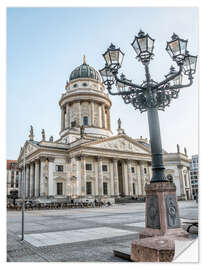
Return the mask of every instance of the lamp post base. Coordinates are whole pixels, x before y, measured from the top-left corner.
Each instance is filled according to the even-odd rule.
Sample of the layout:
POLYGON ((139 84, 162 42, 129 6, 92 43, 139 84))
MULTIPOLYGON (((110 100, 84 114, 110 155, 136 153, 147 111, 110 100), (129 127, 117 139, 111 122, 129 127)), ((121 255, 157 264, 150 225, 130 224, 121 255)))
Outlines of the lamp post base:
POLYGON ((174 183, 168 182, 153 182, 145 185, 146 196, 145 215, 145 228, 143 232, 139 234, 140 239, 132 242, 131 247, 131 260, 136 262, 140 261, 163 261, 167 262, 172 261, 174 255, 175 245, 175 239, 187 240, 189 234, 182 229, 176 195, 176 187, 174 183))
POLYGON ((168 182, 153 182, 155 183, 146 184, 145 187, 146 194, 145 217, 145 230, 140 234, 140 238, 159 236, 183 237, 187 237, 189 234, 182 229, 176 195, 176 187, 174 183, 168 182))

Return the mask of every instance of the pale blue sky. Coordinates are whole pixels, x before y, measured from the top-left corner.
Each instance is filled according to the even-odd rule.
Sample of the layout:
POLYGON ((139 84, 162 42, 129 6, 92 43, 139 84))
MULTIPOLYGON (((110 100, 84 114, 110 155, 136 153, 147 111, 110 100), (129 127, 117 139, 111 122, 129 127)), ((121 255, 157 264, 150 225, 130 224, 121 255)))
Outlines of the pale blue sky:
MULTIPOLYGON (((168 72, 172 61, 165 50, 166 43, 174 32, 181 37, 189 40, 188 49, 194 55, 198 55, 198 8, 140 8, 129 8, 7 8, 7 159, 17 159, 20 148, 28 137, 30 125, 33 124, 36 141, 41 139, 41 128, 45 129, 47 138, 53 135, 55 140, 59 137, 60 123, 60 110, 58 102, 64 90, 65 83, 73 69, 82 63, 83 54, 87 55, 87 63, 97 69, 101 69, 104 64, 102 54, 112 42, 125 53, 122 70, 128 78, 140 84, 144 79, 144 68, 135 58, 135 54, 130 44, 140 29, 149 33, 155 40, 155 57, 150 66, 150 71, 154 80, 161 80, 168 72)), ((198 75, 196 75, 193 86, 182 90, 179 99, 172 101, 171 106, 164 112, 160 112, 160 120, 163 148, 170 152, 176 152, 176 143, 180 144, 181 152, 185 146, 190 155, 198 153, 198 75)), ((148 138, 148 126, 146 113, 141 114, 130 105, 125 105, 120 97, 111 97, 112 102, 111 117, 112 129, 115 135, 119 116, 122 121, 122 125, 128 135, 135 138, 142 136, 148 138)))

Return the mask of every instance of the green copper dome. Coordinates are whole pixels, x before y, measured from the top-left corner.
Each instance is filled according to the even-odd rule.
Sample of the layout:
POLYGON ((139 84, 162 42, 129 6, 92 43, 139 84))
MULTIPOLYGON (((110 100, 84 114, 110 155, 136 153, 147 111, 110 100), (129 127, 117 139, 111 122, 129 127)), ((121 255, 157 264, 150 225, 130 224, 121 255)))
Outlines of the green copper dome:
POLYGON ((79 78, 91 78, 96 80, 101 81, 99 73, 92 67, 86 64, 86 60, 84 55, 83 64, 77 67, 71 72, 69 80, 71 81, 72 80, 79 78))

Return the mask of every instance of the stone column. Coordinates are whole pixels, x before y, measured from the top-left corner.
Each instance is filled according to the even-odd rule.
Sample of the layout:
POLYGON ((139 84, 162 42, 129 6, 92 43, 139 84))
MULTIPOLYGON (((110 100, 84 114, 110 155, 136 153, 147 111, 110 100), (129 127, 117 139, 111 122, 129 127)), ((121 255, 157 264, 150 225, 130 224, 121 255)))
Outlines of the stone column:
POLYGON ((19 197, 22 197, 22 171, 20 167, 19 172, 19 189, 18 187, 19 191, 19 197))
POLYGON ((92 115, 91 110, 92 112, 91 103, 90 101, 88 104, 88 126, 92 126, 92 115))
POLYGON ((183 175, 182 168, 183 170, 183 165, 177 165, 179 176, 180 190, 180 195, 185 197, 185 188, 183 175))
POLYGON ((91 104, 91 115, 90 113, 91 117, 91 125, 94 126, 95 125, 94 120, 94 103, 92 100, 90 104, 91 104))
POLYGON ((148 163, 149 177, 150 178, 149 181, 151 181, 152 175, 152 170, 151 163, 148 163))
POLYGON ((53 179, 54 163, 54 158, 49 158, 48 165, 48 196, 54 196, 54 184, 53 179))
POLYGON ((65 112, 63 106, 61 109, 61 131, 64 130, 65 126, 65 112))
POLYGON ((113 166, 113 162, 108 163, 110 164, 110 174, 111 180, 110 178, 111 190, 110 188, 111 192, 111 196, 114 196, 114 179, 113 166))
POLYGON ((31 198, 33 197, 33 193, 34 181, 34 163, 31 163, 30 166, 30 194, 29 194, 31 198))
POLYGON ((20 198, 22 198, 23 190, 23 170, 24 169, 20 168, 19 173, 19 194, 20 198))
POLYGON ((69 105, 67 102, 66 107, 66 127, 69 128, 70 128, 70 112, 69 105))
POLYGON ((22 174, 23 176, 22 169, 23 168, 19 168, 19 197, 22 198, 22 186, 23 188, 22 183, 22 176, 23 178, 22 174))
POLYGON ((110 115, 110 111, 108 110, 110 110, 108 107, 107 114, 108 123, 107 127, 110 131, 111 130, 111 126, 110 115))
POLYGON ((103 103, 101 107, 102 115, 102 127, 105 128, 106 127, 105 122, 105 108, 103 103))
POLYGON ((95 159, 94 165, 95 169, 95 196, 98 196, 99 194, 98 178, 98 159, 95 159))
POLYGON ((124 178, 124 195, 128 196, 129 195, 128 182, 128 178, 127 165, 126 161, 124 161, 122 162, 123 170, 124 174, 123 172, 124 178))
POLYGON ((115 196, 118 196, 119 194, 119 189, 118 174, 117 159, 113 159, 113 164, 114 178, 114 192, 115 196))
POLYGON ((192 187, 191 182, 190 172, 190 168, 188 166, 187 168, 187 176, 190 190, 190 199, 193 199, 192 187))
POLYGON ((133 191, 132 176, 131 161, 129 160, 127 160, 127 164, 128 178, 128 185, 129 195, 133 195, 133 191))
POLYGON ((145 184, 144 169, 144 163, 142 162, 140 162, 140 169, 141 183, 142 195, 143 195, 147 194, 145 192, 145 184))
MULTIPOLYGON (((81 195, 81 171, 80 160, 78 157, 76 160, 77 171, 76 172, 77 176, 76 183, 76 195, 79 196, 81 195)), ((68 164, 69 164, 70 167, 71 165, 71 159, 68 164)))
POLYGON ((45 164, 46 160, 45 158, 41 158, 40 161, 40 196, 45 196, 45 164))
POLYGON ((82 156, 81 159, 81 196, 86 196, 86 163, 85 156, 82 156))
POLYGON ((140 171, 140 165, 138 161, 136 164, 136 173, 138 185, 138 195, 143 195, 142 186, 142 181, 140 171))
POLYGON ((101 129, 102 127, 102 109, 100 104, 98 104, 98 124, 101 129))
POLYGON ((65 129, 67 129, 67 113, 65 113, 64 120, 65 129))
POLYGON ((83 126, 83 120, 81 116, 82 116, 81 113, 81 106, 80 101, 77 103, 78 107, 78 118, 77 125, 81 126, 82 124, 83 126))
POLYGON ((29 165, 26 165, 26 198, 30 197, 29 196, 29 183, 30 179, 29 178, 30 174, 30 170, 29 165))
POLYGON ((98 192, 100 196, 103 196, 103 177, 102 162, 102 158, 98 158, 98 191, 100 192, 98 192))
POLYGON ((34 195, 35 197, 39 197, 40 193, 39 192, 39 160, 36 160, 35 163, 35 180, 34 195))

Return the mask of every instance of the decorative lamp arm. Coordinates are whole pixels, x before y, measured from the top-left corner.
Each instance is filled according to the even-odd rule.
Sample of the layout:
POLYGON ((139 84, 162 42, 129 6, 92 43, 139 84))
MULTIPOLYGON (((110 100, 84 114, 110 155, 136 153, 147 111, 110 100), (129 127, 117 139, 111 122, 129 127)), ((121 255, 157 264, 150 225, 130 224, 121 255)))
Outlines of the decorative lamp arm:
MULTIPOLYGON (((139 85, 132 83, 128 82, 130 81, 123 80, 119 78, 118 79, 117 72, 113 71, 112 72, 112 73, 116 81, 126 85, 127 86, 128 86, 142 90, 143 90, 147 89, 139 85)), ((126 94, 128 93, 127 91, 126 94)))
POLYGON ((108 84, 107 89, 110 95, 129 95, 137 92, 137 91, 133 89, 129 91, 124 91, 113 93, 111 90, 111 85, 109 85, 108 84))
POLYGON ((155 89, 161 86, 174 79, 178 76, 182 74, 181 73, 183 69, 183 65, 181 63, 179 66, 179 71, 173 75, 159 83, 154 86, 152 86, 152 89, 155 89))
POLYGON ((193 78, 191 74, 190 73, 188 80, 189 78, 189 83, 184 85, 177 85, 171 86, 167 86, 164 88, 159 88, 159 90, 174 90, 183 88, 190 87, 193 83, 193 78))

